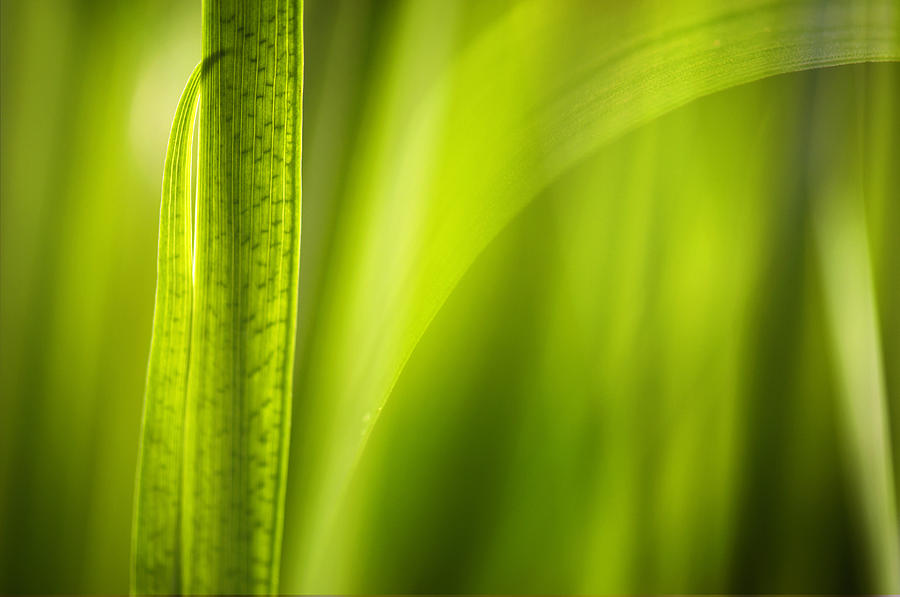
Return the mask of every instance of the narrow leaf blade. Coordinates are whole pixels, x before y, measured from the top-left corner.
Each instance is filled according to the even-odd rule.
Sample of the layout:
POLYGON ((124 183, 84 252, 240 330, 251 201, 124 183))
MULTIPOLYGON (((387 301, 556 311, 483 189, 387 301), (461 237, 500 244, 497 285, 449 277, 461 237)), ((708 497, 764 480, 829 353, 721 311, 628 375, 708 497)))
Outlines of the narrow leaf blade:
POLYGON ((182 513, 184 550, 182 591, 189 593, 272 593, 277 591, 287 452, 290 421, 300 239, 300 122, 302 67, 302 3, 298 0, 266 0, 256 3, 229 0, 203 3, 203 51, 207 61, 202 83, 202 96, 194 310, 188 398, 185 422, 185 476, 182 513))
POLYGON ((140 452, 138 466, 133 545, 132 592, 142 594, 170 594, 179 592, 180 524, 184 411, 187 388, 192 313, 192 225, 190 184, 191 150, 195 114, 200 90, 201 68, 199 64, 191 74, 177 107, 166 154, 160 216, 156 301, 145 397, 140 452))

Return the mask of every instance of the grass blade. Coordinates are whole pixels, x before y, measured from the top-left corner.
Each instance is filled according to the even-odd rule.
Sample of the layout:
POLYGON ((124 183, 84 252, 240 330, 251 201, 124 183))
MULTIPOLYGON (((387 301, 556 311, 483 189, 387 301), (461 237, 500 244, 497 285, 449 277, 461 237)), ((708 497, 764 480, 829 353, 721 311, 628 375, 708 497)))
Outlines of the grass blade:
MULTIPOLYGON (((809 170, 813 184, 815 245, 826 302, 832 352, 837 366, 843 439, 861 516, 867 551, 865 559, 874 582, 873 589, 880 593, 894 593, 900 590, 900 528, 898 521, 888 394, 885 381, 885 353, 878 323, 880 318, 876 299, 869 228, 865 208, 863 184, 865 163, 853 122, 846 124, 840 114, 850 111, 841 103, 839 89, 828 89, 814 110, 820 136, 813 139, 809 170)), ((851 79, 849 83, 864 98, 865 82, 851 79)), ((857 96, 854 114, 862 115, 861 100, 857 96)))
POLYGON ((233 1, 203 3, 203 62, 192 77, 183 104, 191 103, 201 91, 199 162, 195 232, 191 254, 190 199, 185 175, 193 114, 180 107, 173 130, 175 170, 167 169, 160 236, 160 271, 155 334, 150 366, 135 530, 133 590, 139 593, 272 593, 277 591, 290 417, 300 239, 300 139, 302 83, 302 3, 298 0, 264 0, 256 4, 233 1), (178 198, 178 216, 168 216, 167 188, 178 198), (169 245, 177 232, 178 251, 169 245), (168 271, 177 267, 175 283, 168 271))
POLYGON ((144 594, 172 594, 179 592, 180 540, 180 515, 183 445, 183 423, 188 380, 192 310, 192 226, 190 185, 191 151, 195 115, 200 88, 201 68, 199 64, 191 74, 177 107, 166 154, 160 216, 156 301, 145 397, 141 444, 138 465, 133 544, 132 592, 144 594))
POLYGON ((264 0, 256 4, 233 0, 203 3, 203 52, 208 65, 203 76, 198 197, 194 316, 185 435, 185 471, 183 514, 183 591, 190 593, 261 593, 277 591, 291 399, 300 239, 300 120, 302 65, 302 3, 298 0, 264 0))

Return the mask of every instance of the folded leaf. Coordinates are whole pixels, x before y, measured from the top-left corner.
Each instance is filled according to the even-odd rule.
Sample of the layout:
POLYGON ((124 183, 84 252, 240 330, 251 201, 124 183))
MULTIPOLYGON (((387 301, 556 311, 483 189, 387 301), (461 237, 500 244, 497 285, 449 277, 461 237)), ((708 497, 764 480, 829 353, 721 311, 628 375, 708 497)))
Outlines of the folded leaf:
POLYGON ((181 500, 184 413, 188 383, 193 288, 192 271, 192 230, 190 172, 194 120, 200 88, 201 66, 198 65, 191 74, 177 107, 166 154, 160 215, 156 300, 144 408, 141 445, 138 464, 133 544, 132 593, 173 594, 179 592, 181 500))
POLYGON ((195 71, 183 102, 192 103, 202 88, 195 233, 191 252, 190 201, 185 177, 173 177, 188 164, 189 135, 180 132, 192 123, 193 112, 179 109, 173 134, 177 168, 168 172, 163 187, 172 189, 180 210, 170 217, 165 196, 160 237, 160 269, 154 342, 150 363, 135 536, 134 590, 139 593, 270 593, 277 592, 290 418, 300 239, 300 118, 302 69, 302 3, 298 0, 267 0, 257 3, 203 2, 203 64, 195 71))

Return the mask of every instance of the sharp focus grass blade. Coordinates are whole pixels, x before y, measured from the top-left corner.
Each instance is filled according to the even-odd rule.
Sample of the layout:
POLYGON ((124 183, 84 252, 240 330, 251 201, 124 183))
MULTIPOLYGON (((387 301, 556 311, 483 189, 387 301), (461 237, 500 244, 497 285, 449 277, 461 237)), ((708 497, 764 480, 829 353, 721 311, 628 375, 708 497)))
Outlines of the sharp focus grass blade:
POLYGON ((300 233, 300 151, 302 56, 302 3, 298 0, 265 0, 256 4, 234 0, 203 3, 203 51, 206 64, 203 77, 198 195, 194 316, 185 436, 185 470, 183 516, 183 591, 191 593, 252 593, 277 592, 292 384, 300 233))
POLYGON ((300 150, 302 58, 302 3, 298 0, 268 0, 253 4, 237 1, 203 3, 203 64, 194 72, 176 118, 165 179, 160 234, 160 263, 154 339, 150 365, 136 524, 134 590, 139 593, 271 593, 277 591, 291 403, 300 231, 300 150), (193 256, 187 169, 194 102, 201 89, 199 174, 193 256))
POLYGON ((187 388, 192 314, 192 229, 190 172, 194 119, 200 88, 201 68, 199 64, 191 75, 177 107, 166 156, 160 216, 156 302, 144 408, 142 437, 138 468, 134 530, 132 590, 139 593, 175 593, 179 592, 181 486, 182 480, 184 413, 187 388))

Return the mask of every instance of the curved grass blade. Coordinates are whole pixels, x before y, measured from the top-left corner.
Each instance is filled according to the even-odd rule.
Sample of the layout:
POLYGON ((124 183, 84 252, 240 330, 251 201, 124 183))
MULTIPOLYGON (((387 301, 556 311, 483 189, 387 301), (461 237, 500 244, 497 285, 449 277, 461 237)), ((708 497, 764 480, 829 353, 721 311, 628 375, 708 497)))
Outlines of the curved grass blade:
POLYGON ((190 185, 191 149, 195 114, 200 90, 201 68, 199 64, 191 74, 177 107, 166 154, 160 216, 156 301, 145 397, 140 451, 138 464, 133 542, 132 592, 142 594, 173 594, 179 592, 180 542, 180 514, 183 449, 183 426, 187 387, 192 313, 192 226, 190 185))
MULTIPOLYGON (((409 227, 428 233, 403 237, 379 218, 351 217, 334 252, 340 256, 332 266, 333 285, 318 324, 324 333, 309 367, 308 396, 319 403, 311 405, 318 461, 306 460, 299 465, 309 469, 308 495, 295 536, 305 555, 296 577, 301 590, 319 591, 328 588, 312 584, 333 531, 340 500, 378 416, 421 336, 467 269, 494 237, 545 187, 589 153, 637 127, 699 97, 765 77, 825 66, 900 59, 897 6, 893 0, 819 2, 815 0, 702 4, 687 22, 662 21, 651 29, 622 26, 599 10, 578 11, 565 4, 535 0, 517 5, 482 37, 443 75, 398 137, 380 145, 401 150, 375 174, 364 172, 353 202, 357 213, 378 213, 382 206, 421 218, 409 227), (424 149, 422 131, 442 130, 444 146, 430 153, 424 149), (380 181, 426 179, 426 182, 378 186, 380 181), (560 38, 574 49, 568 54, 552 42, 560 38)), ((361 163, 379 163, 377 154, 362 156, 361 163)))

